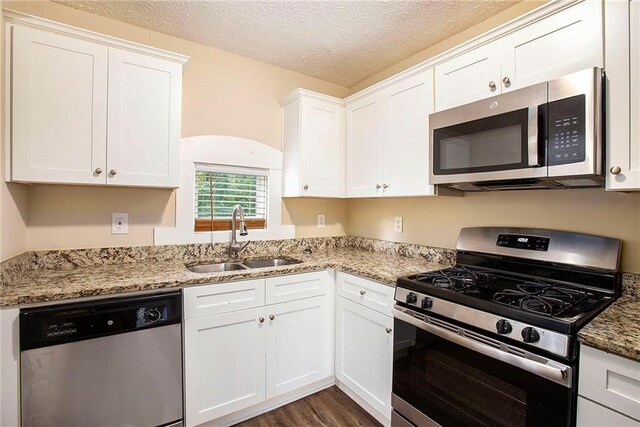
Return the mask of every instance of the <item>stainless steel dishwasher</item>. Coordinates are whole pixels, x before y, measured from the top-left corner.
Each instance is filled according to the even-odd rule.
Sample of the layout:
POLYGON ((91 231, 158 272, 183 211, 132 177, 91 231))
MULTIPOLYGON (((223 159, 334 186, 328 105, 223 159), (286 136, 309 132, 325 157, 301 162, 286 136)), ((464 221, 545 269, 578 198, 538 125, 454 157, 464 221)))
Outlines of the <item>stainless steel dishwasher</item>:
POLYGON ((22 310, 20 315, 21 377, 21 409, 23 426, 106 427, 123 426, 181 426, 183 415, 182 373, 181 292, 69 304, 22 310))

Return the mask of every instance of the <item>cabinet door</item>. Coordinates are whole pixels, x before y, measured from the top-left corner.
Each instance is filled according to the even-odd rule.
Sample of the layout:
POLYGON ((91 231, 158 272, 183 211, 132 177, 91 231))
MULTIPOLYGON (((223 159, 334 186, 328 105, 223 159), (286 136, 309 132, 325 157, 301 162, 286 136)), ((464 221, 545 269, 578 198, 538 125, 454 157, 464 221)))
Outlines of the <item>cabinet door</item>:
POLYGON ((387 89, 385 94, 386 106, 385 111, 387 119, 387 135, 384 145, 384 183, 383 187, 385 196, 403 196, 434 195, 434 186, 427 185, 429 174, 430 161, 429 154, 429 136, 428 115, 433 112, 433 70, 431 69, 398 83, 387 89))
POLYGON ((496 41, 472 50, 435 67, 435 110, 440 111, 495 95, 500 93, 501 74, 500 65, 500 53, 499 42, 496 41))
POLYGON ((342 106, 307 97, 303 97, 301 101, 302 115, 301 140, 300 152, 301 158, 301 185, 300 194, 304 196, 325 197, 341 197, 343 168, 342 159, 342 106))
POLYGON ((589 400, 579 396, 577 404, 577 421, 576 425, 579 427, 601 427, 605 426, 626 427, 640 427, 640 422, 627 417, 589 400))
POLYGON ((376 93, 347 105, 346 115, 347 119, 347 197, 373 197, 382 195, 382 182, 383 178, 382 169, 382 147, 383 113, 382 98, 380 94, 376 93))
POLYGON ((75 38, 17 25, 13 27, 12 63, 11 126, 11 140, 12 180, 34 182, 97 184, 105 182, 106 153, 107 87, 107 73, 108 47, 75 38))
POLYGON ((391 417, 391 389, 393 345, 393 318, 380 313, 338 296, 337 301, 336 350, 336 378, 388 419, 391 417))
POLYGON ((603 66, 602 10, 603 2, 597 1, 585 1, 511 33, 501 40, 502 78, 501 84, 503 92, 516 89, 557 78, 584 69, 603 66))
POLYGON ((332 324, 330 316, 329 299, 325 296, 272 305, 266 307, 267 320, 266 347, 266 376, 267 399, 277 396, 331 376, 332 370, 332 324))
POLYGON ((184 324, 185 392, 185 418, 187 427, 197 425, 254 405, 265 400, 265 333, 266 322, 259 322, 260 317, 264 318, 264 307, 247 310, 186 320, 184 324))
POLYGON ((115 185, 171 187, 179 187, 179 157, 182 69, 180 64, 147 56, 112 48, 109 52, 108 136, 107 183, 115 185))
POLYGON ((605 54, 607 86, 605 94, 607 98, 607 124, 615 123, 615 126, 608 126, 606 133, 607 164, 606 171, 606 185, 608 190, 640 190, 640 0, 605 2, 605 54), (630 51, 630 55, 623 54, 630 51))

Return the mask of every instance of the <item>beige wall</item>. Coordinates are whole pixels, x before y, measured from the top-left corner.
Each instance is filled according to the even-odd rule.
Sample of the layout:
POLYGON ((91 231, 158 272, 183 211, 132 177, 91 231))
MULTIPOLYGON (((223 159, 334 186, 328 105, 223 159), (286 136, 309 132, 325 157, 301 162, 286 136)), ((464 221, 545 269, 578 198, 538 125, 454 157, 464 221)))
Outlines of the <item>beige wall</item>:
POLYGON ((349 205, 347 234, 352 235, 450 248, 454 248, 460 228, 472 226, 509 226, 536 227, 594 234, 623 239, 623 257, 622 266, 624 270, 640 272, 640 193, 614 193, 599 189, 585 190, 538 190, 479 193, 466 193, 464 197, 435 197, 388 199, 370 199, 350 200, 349 205), (404 233, 394 233, 393 227, 395 216, 403 216, 404 233))
MULTIPOLYGON (((227 52, 83 12, 47 1, 3 1, 3 7, 140 43, 188 55, 192 58, 184 68, 183 83, 182 137, 206 134, 222 134, 250 138, 278 148, 281 148, 281 111, 278 101, 291 90, 300 87, 343 98, 350 93, 347 88, 227 52)), ((5 259, 27 249, 38 249, 152 244, 154 227, 172 225, 175 220, 175 201, 171 190, 122 189, 94 187, 34 185, 28 186, 1 183, 2 243, 0 259, 5 259), (129 235, 111 235, 110 230, 111 212, 129 212, 129 235)), ((285 203, 285 219, 296 225, 296 234, 304 236, 335 234, 343 233, 346 222, 346 201, 342 200, 285 203), (327 228, 320 230, 309 225, 315 222, 317 213, 325 213, 327 217, 327 228)))

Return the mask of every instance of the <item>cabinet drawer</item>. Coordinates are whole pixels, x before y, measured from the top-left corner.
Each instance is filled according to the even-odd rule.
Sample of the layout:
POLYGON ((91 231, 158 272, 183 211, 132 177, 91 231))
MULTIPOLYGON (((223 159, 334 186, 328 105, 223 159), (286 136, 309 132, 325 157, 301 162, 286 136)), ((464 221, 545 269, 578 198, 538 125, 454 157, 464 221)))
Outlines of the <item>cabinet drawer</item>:
POLYGON ((394 297, 395 287, 388 286, 366 279, 360 277, 342 273, 338 273, 337 288, 338 295, 339 295, 368 307, 386 315, 392 316, 392 309, 394 301, 394 297))
POLYGON ((577 416, 577 427, 600 427, 605 426, 628 427, 640 427, 640 423, 632 419, 611 410, 607 408, 582 397, 578 397, 577 416))
POLYGON ((208 285, 184 289, 183 293, 184 299, 184 315, 185 319, 205 316, 262 306, 265 304, 265 279, 250 280, 208 285))
POLYGON ((286 276, 266 278, 266 304, 271 304, 285 302, 327 294, 328 288, 328 273, 325 271, 321 272, 306 273, 286 276))
POLYGON ((580 364, 579 394, 632 418, 640 421, 640 363, 586 346, 581 345, 580 364))

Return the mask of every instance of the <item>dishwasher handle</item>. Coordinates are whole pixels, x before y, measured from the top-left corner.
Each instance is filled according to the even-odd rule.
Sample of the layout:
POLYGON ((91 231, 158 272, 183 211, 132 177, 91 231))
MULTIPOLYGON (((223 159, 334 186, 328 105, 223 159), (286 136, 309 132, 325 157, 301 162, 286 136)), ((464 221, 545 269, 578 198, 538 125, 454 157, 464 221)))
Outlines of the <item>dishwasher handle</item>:
POLYGON ((88 302, 68 304, 20 310, 20 341, 21 351, 79 341, 163 326, 181 323, 182 313, 182 301, 180 291, 149 296, 118 298, 88 302))

